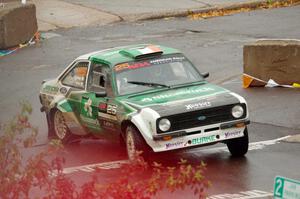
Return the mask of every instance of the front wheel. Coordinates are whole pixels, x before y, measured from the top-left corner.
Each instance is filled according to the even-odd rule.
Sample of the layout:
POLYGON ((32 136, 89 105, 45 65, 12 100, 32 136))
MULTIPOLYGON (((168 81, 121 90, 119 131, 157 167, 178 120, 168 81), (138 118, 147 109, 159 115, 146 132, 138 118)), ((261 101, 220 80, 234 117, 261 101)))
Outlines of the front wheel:
POLYGON ((145 159, 147 159, 149 155, 150 150, 144 139, 138 130, 133 126, 131 125, 126 128, 125 142, 127 151, 127 153, 129 160, 134 160, 139 152, 143 153, 140 155, 145 159))
POLYGON ((69 142, 70 141, 72 136, 69 129, 68 128, 64 117, 62 112, 58 110, 54 110, 50 116, 48 137, 49 137, 61 140, 64 144, 69 142))
POLYGON ((246 127, 244 131, 244 136, 242 137, 233 139, 228 141, 227 144, 228 150, 230 151, 231 155, 235 157, 239 157, 243 156, 247 153, 249 144, 249 141, 247 127, 246 127))

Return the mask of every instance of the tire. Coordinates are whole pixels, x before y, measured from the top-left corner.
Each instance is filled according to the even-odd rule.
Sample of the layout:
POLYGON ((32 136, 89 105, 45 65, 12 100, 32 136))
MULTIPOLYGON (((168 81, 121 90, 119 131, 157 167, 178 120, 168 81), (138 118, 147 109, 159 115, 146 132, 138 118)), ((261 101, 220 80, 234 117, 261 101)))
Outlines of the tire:
POLYGON ((72 135, 66 124, 65 119, 61 111, 57 110, 52 111, 47 118, 49 117, 48 122, 48 137, 61 140, 63 144, 65 144, 69 142, 71 140, 72 136, 72 135))
POLYGON ((130 125, 126 128, 125 141, 127 153, 129 160, 134 160, 136 157, 137 153, 142 152, 141 155, 144 159, 145 160, 147 161, 149 156, 150 150, 150 148, 146 143, 144 139, 137 128, 131 125, 130 125))
POLYGON ((244 131, 244 136, 242 137, 233 139, 228 141, 227 144, 228 149, 233 157, 240 157, 245 155, 248 151, 249 142, 247 126, 244 131))
POLYGON ((125 139, 124 139, 122 134, 120 134, 119 137, 119 145, 121 148, 125 148, 126 146, 126 144, 125 139))

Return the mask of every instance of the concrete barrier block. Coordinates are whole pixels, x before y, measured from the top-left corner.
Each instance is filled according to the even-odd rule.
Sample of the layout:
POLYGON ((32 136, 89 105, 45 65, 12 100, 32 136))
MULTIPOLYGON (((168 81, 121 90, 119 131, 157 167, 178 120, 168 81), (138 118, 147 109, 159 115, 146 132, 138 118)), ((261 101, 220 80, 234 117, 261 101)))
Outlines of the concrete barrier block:
POLYGON ((259 40, 259 41, 245 45, 243 50, 244 62, 244 73, 251 76, 266 82, 270 79, 272 79, 279 84, 287 85, 291 85, 294 83, 300 83, 300 40, 259 40))
POLYGON ((34 4, 28 3, 24 5, 20 3, 22 1, 18 2, 4 3, 0 10, 0 49, 6 49, 17 45, 29 41, 36 32, 38 28, 37 25, 36 12, 36 8, 34 4))

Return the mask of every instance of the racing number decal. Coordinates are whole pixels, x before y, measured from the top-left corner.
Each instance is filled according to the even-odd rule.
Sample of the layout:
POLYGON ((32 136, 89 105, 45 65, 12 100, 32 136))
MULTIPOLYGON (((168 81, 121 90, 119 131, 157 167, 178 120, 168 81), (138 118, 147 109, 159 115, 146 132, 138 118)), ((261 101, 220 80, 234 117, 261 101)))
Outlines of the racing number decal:
POLYGON ((116 116, 117 112, 117 105, 112 104, 100 103, 99 106, 99 111, 98 113, 99 119, 106 119, 113 120, 117 120, 116 116))
POLYGON ((117 119, 116 115, 117 113, 117 105, 104 103, 100 103, 99 106, 98 119, 100 124, 102 128, 110 130, 115 130, 115 124, 114 124, 117 119))
POLYGON ((112 115, 116 115, 117 111, 117 105, 112 104, 100 103, 99 106, 99 112, 104 113, 106 113, 112 115))
POLYGON ((117 106, 116 105, 108 104, 107 107, 107 113, 112 115, 116 115, 117 111, 117 106))

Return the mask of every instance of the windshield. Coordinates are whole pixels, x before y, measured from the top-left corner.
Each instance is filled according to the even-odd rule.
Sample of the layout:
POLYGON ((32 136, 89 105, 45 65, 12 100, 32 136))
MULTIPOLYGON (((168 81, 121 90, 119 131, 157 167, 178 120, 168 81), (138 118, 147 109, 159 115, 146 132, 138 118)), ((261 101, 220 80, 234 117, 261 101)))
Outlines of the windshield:
POLYGON ((195 82, 199 81, 203 81, 203 77, 199 73, 185 57, 181 54, 176 54, 174 55, 160 56, 159 58, 155 58, 136 62, 132 62, 124 63, 117 65, 114 68, 116 76, 116 82, 119 95, 131 94, 134 93, 162 87, 166 87, 195 82))

